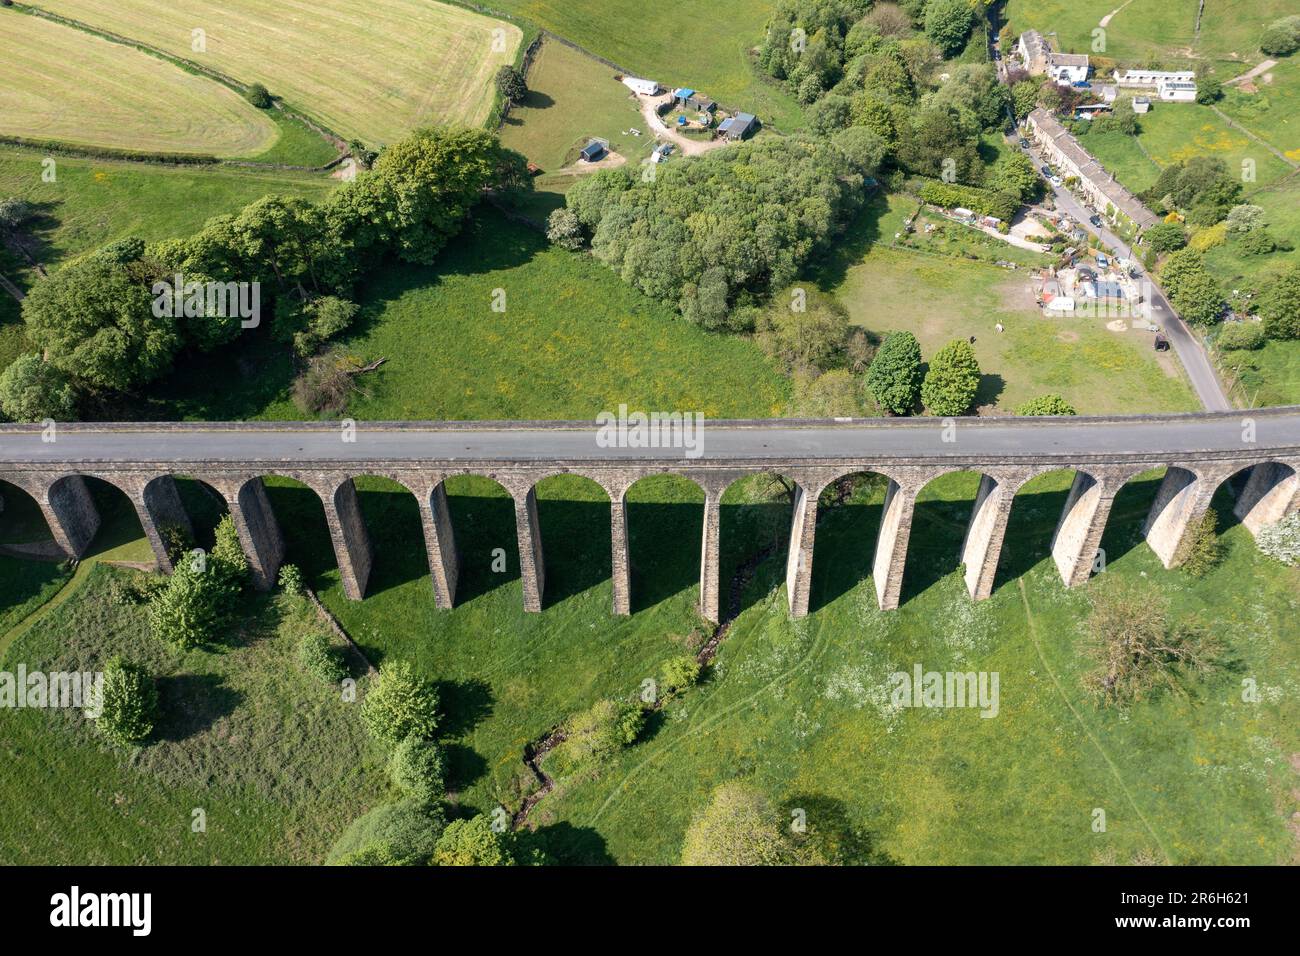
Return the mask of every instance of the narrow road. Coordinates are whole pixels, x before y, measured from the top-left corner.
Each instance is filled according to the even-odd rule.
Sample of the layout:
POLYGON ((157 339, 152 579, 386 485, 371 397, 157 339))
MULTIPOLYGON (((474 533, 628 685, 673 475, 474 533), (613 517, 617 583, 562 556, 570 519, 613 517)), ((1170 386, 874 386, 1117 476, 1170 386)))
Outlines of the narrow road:
MULTIPOLYGON (((1152 275, 1145 274, 1151 319, 1162 328, 1176 353, 1201 404, 1207 411, 1225 411, 1233 408, 1222 388, 1209 358, 1201 344, 1172 306, 1152 275)), ((1094 213, 1087 208, 1065 187, 1049 183, 1057 206, 1090 233, 1099 238, 1106 248, 1126 259, 1135 260, 1134 252, 1123 239, 1103 226, 1095 227, 1088 219, 1094 213)), ((1034 163, 1037 169, 1045 163, 1034 149, 1021 147, 1034 163)))

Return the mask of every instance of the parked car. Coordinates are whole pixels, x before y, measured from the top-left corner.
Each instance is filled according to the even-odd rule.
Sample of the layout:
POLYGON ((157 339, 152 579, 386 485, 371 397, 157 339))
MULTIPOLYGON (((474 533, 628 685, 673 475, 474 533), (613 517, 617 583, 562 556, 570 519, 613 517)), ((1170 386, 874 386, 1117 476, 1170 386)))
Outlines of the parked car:
POLYGON ((1024 138, 1019 138, 1019 146, 1023 149, 1030 149, 1030 144, 1028 140, 1024 138))
POLYGON ((1040 167, 1040 171, 1044 177, 1050 178, 1052 174, 1051 168, 1045 165, 1040 167))
POLYGON ((1089 222, 1095 227, 1102 228, 1103 221, 1100 215, 1094 214, 1089 217, 1089 222))
POLYGON ((1060 177, 1056 175, 1052 175, 1050 178, 1051 183, 1055 186, 1059 187, 1063 185, 1063 181, 1060 177))

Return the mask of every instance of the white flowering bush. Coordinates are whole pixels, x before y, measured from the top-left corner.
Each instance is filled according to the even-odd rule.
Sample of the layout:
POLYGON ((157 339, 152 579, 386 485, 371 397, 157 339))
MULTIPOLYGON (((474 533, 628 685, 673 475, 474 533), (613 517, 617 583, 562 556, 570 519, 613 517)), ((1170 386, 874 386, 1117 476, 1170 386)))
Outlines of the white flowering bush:
POLYGON ((1258 548, 1263 553, 1291 567, 1300 567, 1300 511, 1286 517, 1276 523, 1261 529, 1256 538, 1258 548))

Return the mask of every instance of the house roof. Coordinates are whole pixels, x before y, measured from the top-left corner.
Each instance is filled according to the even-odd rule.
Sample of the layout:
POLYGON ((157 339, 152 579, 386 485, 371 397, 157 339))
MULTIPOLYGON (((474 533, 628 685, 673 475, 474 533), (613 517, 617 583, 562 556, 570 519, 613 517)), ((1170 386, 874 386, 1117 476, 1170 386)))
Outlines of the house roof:
POLYGON ((696 94, 695 90, 688 88, 679 88, 674 91, 674 97, 679 98, 690 98, 696 94))
POLYGON ((605 149, 604 145, 598 142, 591 142, 580 151, 583 156, 596 156, 603 152, 605 149))
POLYGON ((1040 107, 1031 112, 1030 118, 1036 128, 1053 141, 1055 145, 1102 194, 1110 204, 1123 213, 1141 228, 1148 228, 1159 222, 1159 218, 1082 147, 1076 138, 1048 111, 1040 107))
POLYGON ((1089 66, 1089 57, 1085 54, 1057 53, 1052 53, 1051 59, 1054 66, 1089 66))

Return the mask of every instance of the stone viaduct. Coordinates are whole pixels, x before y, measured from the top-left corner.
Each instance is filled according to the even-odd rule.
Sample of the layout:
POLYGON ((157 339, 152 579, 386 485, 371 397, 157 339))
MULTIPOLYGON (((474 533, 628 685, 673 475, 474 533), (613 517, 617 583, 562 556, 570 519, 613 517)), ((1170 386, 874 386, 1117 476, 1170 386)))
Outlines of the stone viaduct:
POLYGON ((162 531, 169 525, 190 528, 173 476, 200 478, 225 498, 259 588, 273 585, 286 545, 261 479, 272 474, 302 481, 320 495, 347 597, 362 598, 372 564, 372 547, 352 479, 367 475, 386 477, 409 489, 419 502, 434 594, 439 608, 454 606, 460 563, 444 483, 452 475, 480 475, 496 479, 513 497, 526 611, 542 609, 545 569, 536 498, 537 482, 560 473, 586 476, 604 488, 610 498, 614 614, 630 613, 626 492, 640 478, 669 472, 693 480, 704 492, 699 610, 711 621, 719 620, 720 501, 727 486, 748 475, 775 471, 796 486, 785 581, 792 615, 807 614, 819 495, 839 477, 862 472, 883 474, 889 481, 874 553, 873 578, 881 608, 899 606, 914 506, 922 487, 941 474, 972 469, 982 476, 960 554, 969 593, 977 601, 991 594, 1015 493, 1032 477, 1068 468, 1076 473, 1050 548, 1067 587, 1088 580, 1115 495, 1131 477, 1155 467, 1168 468, 1143 528, 1146 540, 1167 567, 1175 563, 1187 530, 1206 511, 1218 486, 1237 475, 1235 513, 1253 533, 1300 507, 1300 406, 1247 412, 1111 418, 896 419, 892 420, 710 422, 704 425, 698 455, 673 447, 606 447, 591 423, 359 423, 353 432, 330 423, 62 424, 51 434, 36 426, 0 426, 0 479, 24 490, 37 501, 59 545, 72 557, 84 554, 100 523, 85 476, 108 481, 131 498, 161 568, 171 569, 162 531))

